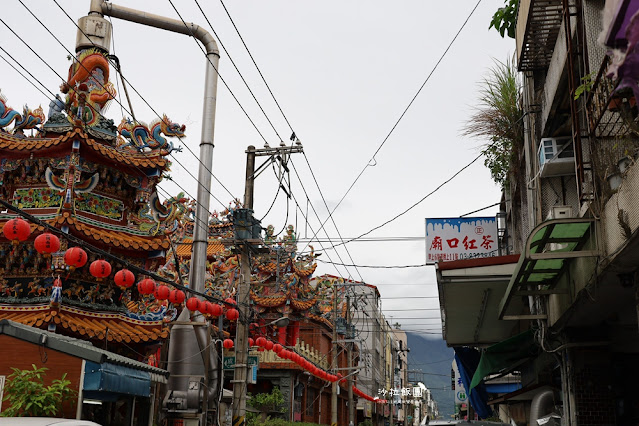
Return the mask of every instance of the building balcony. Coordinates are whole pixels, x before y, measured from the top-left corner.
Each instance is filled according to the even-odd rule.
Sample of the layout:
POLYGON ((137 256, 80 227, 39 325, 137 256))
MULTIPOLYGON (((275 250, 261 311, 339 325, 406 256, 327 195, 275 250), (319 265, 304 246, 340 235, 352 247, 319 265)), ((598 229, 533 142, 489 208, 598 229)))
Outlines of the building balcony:
POLYGON ((550 63, 561 26, 563 7, 561 0, 520 0, 518 8, 518 14, 516 30, 517 62, 519 71, 530 71, 547 68, 550 63))

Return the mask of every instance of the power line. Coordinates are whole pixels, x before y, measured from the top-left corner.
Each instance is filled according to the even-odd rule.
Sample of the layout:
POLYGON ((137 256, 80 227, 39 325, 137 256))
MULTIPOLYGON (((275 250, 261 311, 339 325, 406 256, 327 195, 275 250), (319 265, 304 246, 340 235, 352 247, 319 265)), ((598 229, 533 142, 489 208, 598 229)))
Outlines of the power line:
MULTIPOLYGON (((222 5, 238 35, 260 75, 277 106, 293 133, 290 139, 295 140, 295 134, 291 125, 280 106, 250 51, 224 3, 221 1, 222 5)), ((229 56, 229 58, 236 69, 242 80, 255 100, 280 140, 281 142, 282 139, 253 93, 248 84, 232 59, 226 48, 225 48, 220 40, 220 43, 229 56)), ((306 155, 304 154, 305 158, 314 181, 319 191, 321 197, 326 207, 327 211, 330 211, 328 205, 306 155)), ((219 41, 220 38, 215 32, 211 23, 197 0, 194 0, 196 4, 219 41)), ((336 230, 341 239, 341 235, 333 218, 330 216, 336 230)), ((346 247, 347 253, 351 261, 354 262, 350 253, 346 247)), ((358 273, 363 282, 363 278, 357 269, 357 266, 353 265, 358 273)), ((173 3, 169 0, 171 4, 177 12, 173 3)), ((299 182, 303 185, 298 175, 299 182)), ((294 167, 292 160, 291 163, 294 167)))
POLYGON ((479 212, 487 209, 501 204, 501 202, 497 202, 485 207, 475 210, 465 214, 459 216, 459 217, 463 217, 479 212))
MULTIPOLYGON (((414 268, 419 268, 429 266, 433 266, 429 264, 409 265, 386 266, 376 265, 367 265, 345 264, 341 263, 338 265, 345 266, 349 266, 359 268, 366 268, 387 269, 391 269, 414 268)), ((316 260, 323 263, 331 264, 335 262, 326 261, 319 259, 316 260)))
POLYGON ((259 74, 266 86, 274 101, 282 115, 287 124, 294 135, 295 133, 288 119, 279 104, 266 80, 244 40, 240 33, 240 32, 230 14, 223 1, 221 0, 220 1, 225 11, 237 33, 259 74))
MULTIPOLYGON (((237 199, 208 168, 204 165, 197 155, 183 142, 182 138, 178 136, 180 142, 184 143, 184 147, 194 156, 199 163, 205 167, 207 173, 209 173, 229 194, 233 199, 237 199)), ((140 92, 133 86, 129 80, 120 73, 121 78, 131 87, 140 98, 160 120, 164 119, 159 114, 140 92)), ((58 7, 85 37, 89 40, 91 39, 58 2, 57 0, 53 0, 58 7)), ((77 57, 71 53, 61 41, 50 31, 46 25, 39 20, 27 6, 23 4, 23 6, 27 9, 56 40, 65 50, 77 60, 77 57)), ((178 164, 197 182, 198 180, 173 154, 169 153, 169 154, 175 161, 178 164)), ((226 206, 207 188, 205 188, 211 197, 219 203, 222 207, 226 206)), ((127 113, 133 115, 128 109, 121 104, 118 100, 114 99, 127 113)), ((192 198, 192 199, 196 199, 191 195, 187 191, 174 181, 175 184, 192 198)), ((83 64, 78 61, 79 64, 86 70, 83 64)), ((91 42, 94 47, 98 47, 92 41, 91 42)), ((207 210, 210 206, 206 206, 207 210)))
MULTIPOLYGON (((314 172, 313 171, 307 156, 304 152, 303 155, 312 177, 320 194, 322 200, 326 209, 329 213, 329 218, 332 222, 341 240, 343 243, 343 239, 335 221, 333 217, 327 202, 320 187, 314 172)), ((300 181, 300 184, 302 184, 301 179, 294 164, 291 159, 291 164, 296 175, 300 181)), ((362 282, 364 281, 362 276, 356 265, 353 265, 362 282)), ((344 246, 350 260, 354 263, 354 261, 347 247, 344 246)), ((308 242, 307 244, 302 250, 302 251, 308 246, 308 242)), ((307 195, 305 190, 305 194, 307 195)))
MULTIPOLYGON (((213 27, 208 17, 203 10, 198 1, 199 0, 194 0, 196 4, 218 41, 220 45, 224 50, 235 69, 247 88, 268 122, 280 141, 283 141, 272 122, 253 92, 228 51, 221 41, 221 39, 213 27)), ((177 13, 177 10, 171 1, 169 1, 176 11, 177 13)))
MULTIPOLYGON (((369 167, 377 163, 376 156, 385 144, 398 125, 412 105, 417 97, 420 93, 452 46, 455 41, 475 11, 478 7, 482 0, 478 0, 478 1, 441 56, 418 90, 386 136, 369 161, 358 175, 337 204, 329 214, 329 218, 338 208, 366 170, 369 167)), ((424 200, 423 199, 404 212, 380 226, 364 234, 365 235, 391 222, 424 200)), ((322 224, 320 229, 323 228, 328 218, 322 224)))
POLYGON ((237 98, 224 79, 220 74, 217 68, 213 64, 206 53, 201 45, 197 41, 188 25, 179 12, 173 3, 172 0, 168 0, 171 5, 182 22, 187 29, 197 45, 200 49, 209 63, 215 70, 218 76, 240 108, 244 113, 249 121, 253 126, 262 139, 267 143, 266 139, 257 127, 253 120, 252 120, 243 106, 237 98))

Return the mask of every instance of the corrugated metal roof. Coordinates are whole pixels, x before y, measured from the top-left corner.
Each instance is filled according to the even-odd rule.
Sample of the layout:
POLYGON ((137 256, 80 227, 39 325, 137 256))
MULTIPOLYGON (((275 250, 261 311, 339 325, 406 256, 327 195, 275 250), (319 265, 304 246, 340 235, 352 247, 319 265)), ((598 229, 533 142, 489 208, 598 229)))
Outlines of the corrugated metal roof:
POLYGON ((140 370, 151 372, 152 381, 162 383, 166 383, 169 372, 165 370, 96 347, 89 342, 24 325, 16 322, 4 319, 0 321, 0 334, 4 334, 39 345, 40 345, 90 361, 98 363, 102 363, 106 362, 125 366, 140 370))

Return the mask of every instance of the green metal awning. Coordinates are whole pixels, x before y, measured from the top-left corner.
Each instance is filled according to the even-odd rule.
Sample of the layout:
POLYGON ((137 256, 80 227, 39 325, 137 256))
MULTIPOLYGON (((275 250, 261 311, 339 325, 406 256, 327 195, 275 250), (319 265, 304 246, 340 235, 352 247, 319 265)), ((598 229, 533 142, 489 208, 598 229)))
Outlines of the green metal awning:
POLYGON ((482 351, 481 358, 473 376, 470 386, 470 390, 477 386, 484 378, 492 374, 509 372, 523 361, 537 355, 539 348, 535 340, 532 330, 528 330, 524 332, 489 347, 482 351))
POLYGON ((598 250, 584 250, 584 246, 594 233, 594 219, 586 218, 566 218, 546 221, 536 227, 531 233, 528 238, 524 254, 520 258, 504 295, 499 306, 499 319, 512 319, 505 315, 512 297, 523 288, 530 285, 535 286, 535 290, 529 290, 526 294, 549 294, 554 292, 554 288, 568 266, 568 260, 573 258, 598 256, 598 250))

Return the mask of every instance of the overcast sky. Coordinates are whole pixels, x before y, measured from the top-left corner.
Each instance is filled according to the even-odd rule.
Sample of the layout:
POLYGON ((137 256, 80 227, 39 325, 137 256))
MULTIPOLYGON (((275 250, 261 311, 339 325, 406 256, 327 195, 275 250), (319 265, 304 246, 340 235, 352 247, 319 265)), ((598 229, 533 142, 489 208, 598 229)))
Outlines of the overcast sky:
MULTIPOLYGON (((328 216, 324 201, 333 210, 357 177, 363 173, 333 215, 340 234, 329 220, 325 229, 333 243, 358 236, 388 221, 414 204, 474 159, 483 141, 460 137, 460 130, 476 102, 478 86, 495 60, 504 61, 514 53, 514 42, 487 28, 495 9, 504 5, 502 0, 483 0, 433 73, 436 64, 477 4, 477 0, 439 1, 320 1, 263 0, 225 1, 228 11, 283 111, 285 119, 273 101, 219 0, 199 1, 225 50, 221 48, 220 73, 230 90, 220 81, 218 95, 213 173, 229 191, 214 182, 212 193, 223 205, 212 199, 211 209, 222 210, 234 197, 243 198, 246 146, 264 147, 264 140, 246 116, 244 109, 271 147, 280 144, 279 139, 230 62, 230 55, 282 139, 288 143, 291 132, 287 120, 303 143, 305 154, 293 155, 290 180, 293 198, 287 203, 270 168, 256 179, 255 217, 263 218, 277 193, 277 200, 263 222, 281 230, 285 223, 297 224, 299 238, 311 237, 319 227, 313 206, 323 223, 328 216), (391 129, 432 71, 432 75, 392 133, 391 129), (323 195, 310 174, 307 158, 323 195)), ((404 329, 441 333, 438 306, 437 294, 434 267, 402 268, 378 268, 385 266, 421 265, 425 263, 425 217, 455 217, 499 201, 500 192, 480 160, 410 211, 359 241, 332 250, 325 231, 318 234, 324 242, 312 242, 322 261, 361 265, 357 268, 320 263, 316 273, 338 275, 379 286, 387 319, 403 324, 404 329)), ((114 53, 119 57, 125 77, 129 80, 134 112, 139 120, 149 122, 158 117, 147 105, 187 127, 185 143, 197 156, 199 149, 205 58, 195 41, 188 37, 113 19, 114 53)), ((11 27, 58 75, 66 77, 69 64, 67 52, 18 0, 3 2, 0 30, 0 56, 12 62, 7 53, 12 56, 43 85, 56 94, 61 80, 5 26, 11 27)), ((14 109, 42 104, 47 114, 49 99, 0 59, 1 92, 14 109)), ((76 27, 54 1, 22 1, 70 51, 74 51, 76 27)), ((192 198, 196 195, 197 158, 187 149, 175 155, 171 176, 192 198)), ((168 0, 128 1, 119 4, 178 19, 168 0)), ((193 0, 173 0, 183 19, 212 30, 193 0)), ((89 1, 55 0, 75 20, 88 13, 89 1)), ((118 124, 127 113, 113 101, 106 115, 118 124)), ((182 191, 177 185, 163 181, 161 197, 182 191)), ((497 206, 475 215, 495 216, 497 206)), ((110 80, 122 91, 113 71, 110 80)))

